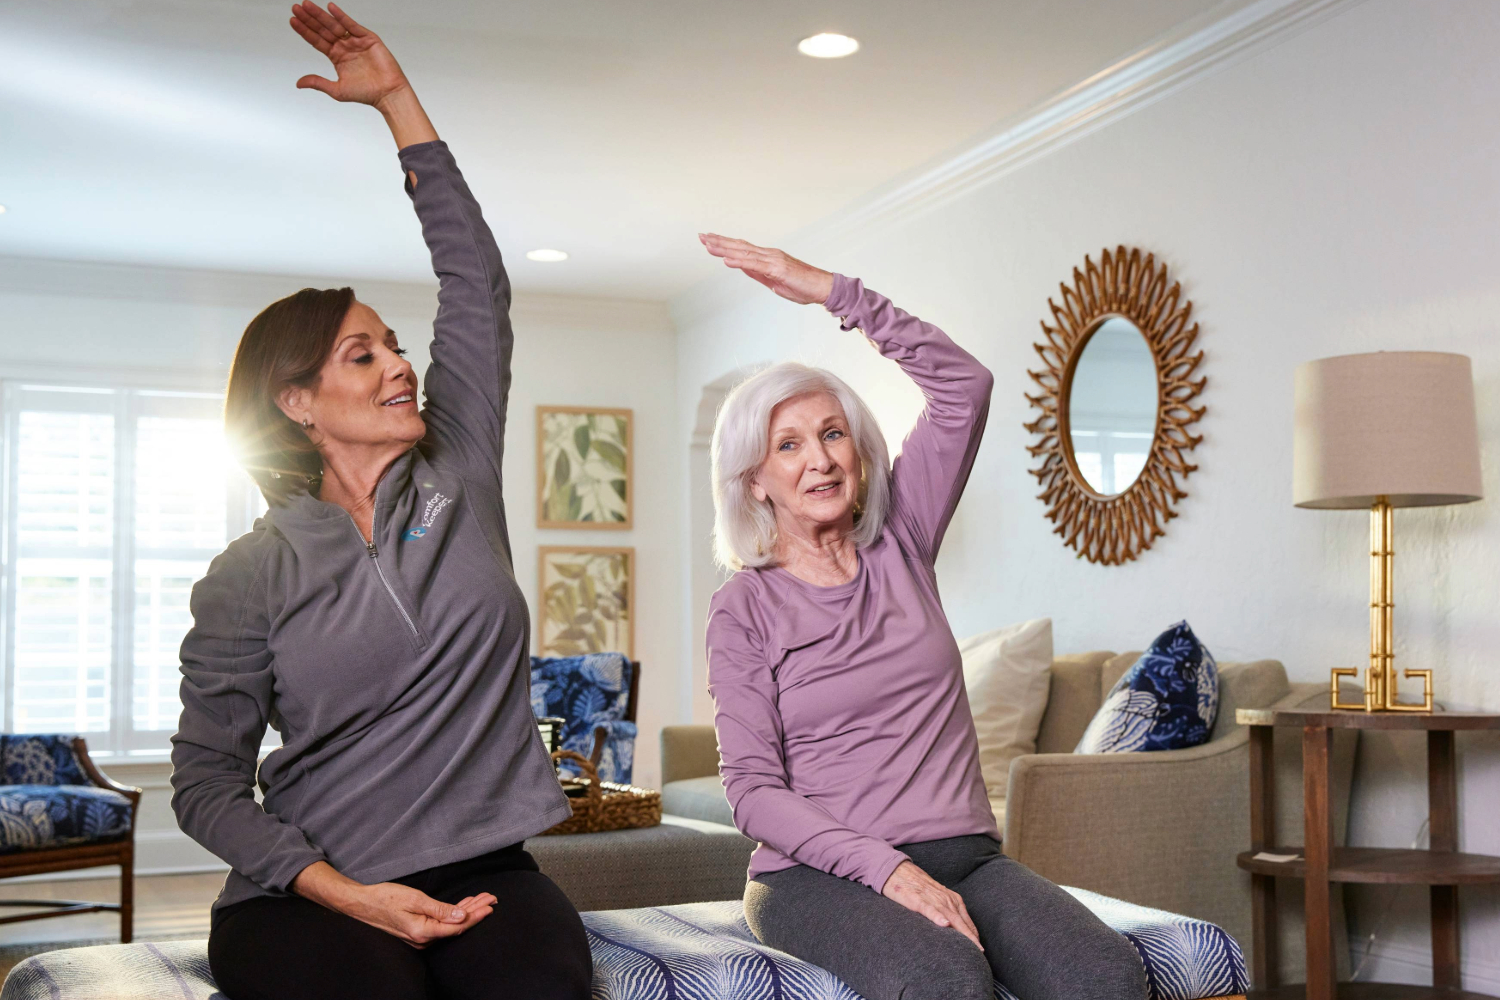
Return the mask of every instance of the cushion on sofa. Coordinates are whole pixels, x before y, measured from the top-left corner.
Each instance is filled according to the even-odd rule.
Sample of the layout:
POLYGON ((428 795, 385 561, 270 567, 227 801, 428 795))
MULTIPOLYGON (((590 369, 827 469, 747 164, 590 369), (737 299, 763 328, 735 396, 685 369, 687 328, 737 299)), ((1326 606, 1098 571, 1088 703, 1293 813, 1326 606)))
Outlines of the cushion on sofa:
MULTIPOLYGON (((783 1000, 859 1000, 858 996, 831 973, 759 943, 746 925, 739 900, 590 913, 582 914, 594 958, 594 1000, 752 1000, 775 996, 783 1000)), ((0 1000, 119 1000, 122 985, 141 1000, 209 1000, 216 995, 209 973, 205 940, 81 948, 32 956, 15 967, 0 991, 0 1000)), ((1248 986, 1243 957, 1234 939, 1213 924, 1129 904, 1080 890, 1067 890, 1135 945, 1145 967, 1152 1000, 1190 1000, 1244 993, 1248 986)), ((1015 1000, 1007 991, 997 988, 997 997, 1015 1000)))
POLYGON ((1138 662, 1144 651, 1136 650, 1110 655, 1101 666, 1099 696, 1101 705, 1113 690, 1126 672, 1138 662))
POLYGON ((132 808, 130 799, 120 793, 90 785, 49 785, 24 784, 0 786, 0 854, 114 840, 130 832, 132 808))
POLYGON ((1217 716, 1218 694, 1218 671, 1213 656, 1183 620, 1166 629, 1114 686, 1077 746, 1077 753, 1103 753, 1183 749, 1207 742, 1217 716))
POLYGON ((1116 654, 1099 651, 1086 653, 1055 656, 1050 673, 1048 703, 1037 734, 1037 753, 1072 753, 1101 703, 1104 690, 1100 684, 1102 665, 1116 654))
POLYGON ((963 664, 963 676, 978 744, 979 760, 990 803, 1002 816, 1011 760, 1036 751, 1037 733, 1047 706, 1053 651, 1051 619, 1043 618, 989 631, 958 642, 963 664))
POLYGON ((1217 717, 1209 739, 1215 740, 1241 730, 1235 715, 1239 708, 1261 708, 1272 705, 1292 692, 1284 666, 1277 660, 1260 660, 1241 663, 1219 663, 1219 697, 1217 717))
POLYGON ((733 814, 721 778, 717 775, 675 780, 665 784, 662 791, 662 808, 664 813, 730 826, 734 826, 733 814))

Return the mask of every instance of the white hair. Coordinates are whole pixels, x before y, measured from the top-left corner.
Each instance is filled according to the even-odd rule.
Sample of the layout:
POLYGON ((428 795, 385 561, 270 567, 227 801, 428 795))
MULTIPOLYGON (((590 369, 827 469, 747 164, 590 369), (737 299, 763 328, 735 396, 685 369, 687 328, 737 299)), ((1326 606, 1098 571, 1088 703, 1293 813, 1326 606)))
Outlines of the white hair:
POLYGON ((758 501, 753 494, 750 484, 768 456, 770 420, 774 408, 784 401, 810 393, 827 392, 841 405, 863 470, 856 500, 854 542, 861 549, 879 539, 890 502, 890 465, 885 440, 872 413, 856 393, 832 372, 794 362, 785 362, 768 367, 742 381, 728 394, 717 416, 712 442, 712 473, 715 510, 714 541, 716 561, 729 570, 771 565, 777 536, 775 516, 770 501, 758 501))

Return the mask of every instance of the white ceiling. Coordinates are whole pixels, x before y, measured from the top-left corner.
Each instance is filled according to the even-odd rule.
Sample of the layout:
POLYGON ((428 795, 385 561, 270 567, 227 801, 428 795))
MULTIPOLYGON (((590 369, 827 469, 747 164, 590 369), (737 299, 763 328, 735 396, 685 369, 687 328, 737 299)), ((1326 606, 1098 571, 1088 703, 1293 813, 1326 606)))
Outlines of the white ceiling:
MULTIPOLYGON (((667 299, 720 266, 702 256, 693 234, 706 228, 771 243, 849 204, 889 179, 948 151, 1215 6, 1217 0, 821 0, 732 3, 725 0, 349 0, 349 12, 381 34, 400 60, 483 204, 521 290, 667 299), (863 48, 848 60, 816 61, 796 53, 798 39, 825 29, 855 35, 863 48), (528 263, 521 252, 555 246, 573 255, 563 264, 528 263)), ((292 87, 299 75, 329 67, 286 26, 290 0, 0 0, 0 205, 0 254, 280 273, 422 280, 431 276, 387 134, 376 112, 292 87)))

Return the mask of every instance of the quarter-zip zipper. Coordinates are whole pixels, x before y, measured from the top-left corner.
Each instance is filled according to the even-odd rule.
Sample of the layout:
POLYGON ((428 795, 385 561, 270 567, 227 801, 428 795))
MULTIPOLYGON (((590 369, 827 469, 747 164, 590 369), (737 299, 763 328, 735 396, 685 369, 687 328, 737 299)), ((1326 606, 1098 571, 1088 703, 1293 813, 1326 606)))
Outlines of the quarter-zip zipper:
MULTIPOLYGON (((389 582, 378 559, 377 547, 373 539, 364 543, 383 585, 415 638, 421 639, 420 633, 389 582)), ((351 514, 350 521, 363 542, 363 536, 351 514)), ((372 535, 374 526, 372 522, 372 535)))

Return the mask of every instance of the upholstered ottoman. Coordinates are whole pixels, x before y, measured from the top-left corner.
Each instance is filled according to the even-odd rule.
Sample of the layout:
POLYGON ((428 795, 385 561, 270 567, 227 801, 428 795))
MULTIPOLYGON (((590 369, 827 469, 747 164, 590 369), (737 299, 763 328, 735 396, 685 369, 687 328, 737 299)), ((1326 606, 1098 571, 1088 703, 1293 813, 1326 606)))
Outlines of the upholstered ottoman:
MULTIPOLYGON (((595 961, 594 999, 604 1000, 860 1000, 856 994, 828 972, 758 943, 746 926, 738 900, 584 913, 595 961)), ((219 1000, 209 974, 204 941, 92 947, 52 952, 27 959, 13 969, 0 992, 0 1000, 219 1000)), ((1081 901, 1134 944, 1145 966, 1154 1000, 1196 1000, 1244 993, 1248 986, 1242 952, 1230 936, 1215 925, 1070 889, 1081 901)), ((1000 1000, 1016 1000, 998 988, 1000 1000)))
POLYGON ((755 844, 730 826, 664 814, 660 826, 597 833, 533 837, 526 842, 526 849, 580 912, 670 905, 698 901, 739 899, 743 893, 746 872, 755 844))

